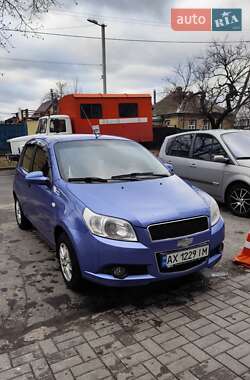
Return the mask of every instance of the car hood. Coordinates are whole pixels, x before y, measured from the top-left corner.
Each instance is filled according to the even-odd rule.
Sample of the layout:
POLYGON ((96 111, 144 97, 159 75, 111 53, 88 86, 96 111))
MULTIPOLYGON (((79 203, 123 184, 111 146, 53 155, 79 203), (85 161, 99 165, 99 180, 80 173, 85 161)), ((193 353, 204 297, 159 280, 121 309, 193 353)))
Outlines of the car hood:
POLYGON ((175 175, 173 176, 159 179, 118 183, 98 184, 79 184, 67 183, 68 190, 76 196, 86 207, 99 214, 116 217, 127 220, 136 226, 145 227, 153 223, 188 218, 203 215, 210 215, 209 207, 205 200, 199 195, 199 191, 196 191, 188 184, 175 175))
POLYGON ((240 166, 242 166, 250 168, 250 159, 239 159, 237 160, 240 166))

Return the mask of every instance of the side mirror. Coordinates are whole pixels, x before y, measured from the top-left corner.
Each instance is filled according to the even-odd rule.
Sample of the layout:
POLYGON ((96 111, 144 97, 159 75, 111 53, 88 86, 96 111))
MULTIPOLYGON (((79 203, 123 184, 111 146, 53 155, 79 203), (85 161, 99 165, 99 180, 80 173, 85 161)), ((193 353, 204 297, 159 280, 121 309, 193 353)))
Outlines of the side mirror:
POLYGON ((222 155, 216 155, 213 157, 213 161, 216 162, 221 163, 228 164, 230 160, 229 158, 222 155))
POLYGON ((163 163, 163 164, 167 170, 172 174, 170 175, 174 175, 175 173, 174 172, 174 168, 172 164, 167 163, 163 163))
POLYGON ((31 172, 26 175, 25 177, 26 181, 30 184, 45 185, 47 185, 47 187, 50 183, 50 181, 48 177, 45 177, 41 171, 34 171, 36 172, 31 172))

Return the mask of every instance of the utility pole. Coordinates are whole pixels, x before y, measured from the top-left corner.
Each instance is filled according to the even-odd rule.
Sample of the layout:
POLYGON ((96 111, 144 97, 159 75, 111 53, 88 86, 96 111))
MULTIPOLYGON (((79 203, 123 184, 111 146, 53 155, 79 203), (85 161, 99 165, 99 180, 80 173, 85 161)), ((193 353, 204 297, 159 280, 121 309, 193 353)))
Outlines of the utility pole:
POLYGON ((103 88, 103 93, 106 94, 107 94, 107 73, 106 54, 106 33, 105 28, 106 30, 107 25, 103 23, 101 24, 96 20, 91 19, 87 19, 88 22, 92 23, 101 27, 102 46, 102 70, 103 88))

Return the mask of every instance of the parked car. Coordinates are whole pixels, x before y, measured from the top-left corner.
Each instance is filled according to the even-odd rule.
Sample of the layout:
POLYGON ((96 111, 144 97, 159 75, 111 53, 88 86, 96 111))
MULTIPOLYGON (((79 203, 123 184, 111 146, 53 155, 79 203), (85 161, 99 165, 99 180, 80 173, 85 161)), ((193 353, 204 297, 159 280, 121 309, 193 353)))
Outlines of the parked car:
POLYGON ((36 138, 28 142, 25 146, 18 164, 14 181, 14 196, 17 225, 22 229, 28 229, 31 223, 49 244, 56 249, 64 280, 69 287, 74 288, 85 278, 105 285, 118 286, 138 285, 181 276, 215 265, 222 257, 224 234, 224 223, 215 200, 207 194, 186 183, 173 173, 169 165, 165 166, 147 150, 136 142, 122 138, 107 136, 79 135, 68 135, 36 138))
POLYGON ((220 202, 226 203, 229 209, 237 216, 250 217, 250 131, 238 130, 210 130, 208 131, 192 131, 172 136, 166 138, 161 148, 159 156, 162 161, 173 165, 176 173, 181 177, 207 192, 220 202))

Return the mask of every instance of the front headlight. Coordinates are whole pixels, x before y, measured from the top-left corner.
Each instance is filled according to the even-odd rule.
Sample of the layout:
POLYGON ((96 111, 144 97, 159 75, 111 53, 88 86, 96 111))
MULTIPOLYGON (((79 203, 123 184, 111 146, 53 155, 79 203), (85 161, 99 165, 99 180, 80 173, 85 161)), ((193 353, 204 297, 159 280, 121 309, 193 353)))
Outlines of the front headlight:
POLYGON ((85 222, 91 233, 95 235, 115 240, 130 241, 137 241, 137 238, 133 228, 127 221, 121 219, 100 215, 93 212, 86 207, 83 213, 83 218, 85 222))
POLYGON ((219 207, 216 201, 211 197, 210 200, 210 205, 211 221, 211 226, 212 226, 216 224, 220 218, 220 212, 219 207))

